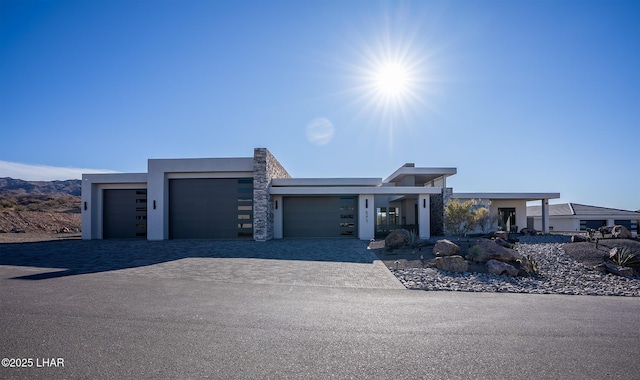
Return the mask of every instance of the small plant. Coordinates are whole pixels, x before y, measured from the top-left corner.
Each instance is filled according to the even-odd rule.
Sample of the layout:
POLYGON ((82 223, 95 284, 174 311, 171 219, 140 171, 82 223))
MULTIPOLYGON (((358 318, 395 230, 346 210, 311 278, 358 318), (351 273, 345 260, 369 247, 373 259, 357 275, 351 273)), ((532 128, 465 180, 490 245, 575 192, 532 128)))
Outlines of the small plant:
POLYGON ((478 258, 482 250, 478 245, 471 246, 468 250, 466 257, 467 260, 476 261, 478 261, 476 259, 478 258))
POLYGON ((627 267, 640 265, 640 253, 635 253, 628 247, 616 247, 614 252, 609 257, 610 261, 619 266, 627 267))
POLYGON ((408 235, 406 241, 407 245, 412 248, 416 248, 420 246, 421 242, 421 240, 415 230, 411 230, 408 235))
POLYGON ((528 274, 538 274, 540 273, 538 265, 534 258, 530 255, 522 255, 524 256, 520 259, 516 260, 516 261, 520 266, 520 268, 526 272, 528 274))
POLYGON ((586 231, 588 235, 589 242, 593 241, 596 230, 591 228, 587 228, 586 231))

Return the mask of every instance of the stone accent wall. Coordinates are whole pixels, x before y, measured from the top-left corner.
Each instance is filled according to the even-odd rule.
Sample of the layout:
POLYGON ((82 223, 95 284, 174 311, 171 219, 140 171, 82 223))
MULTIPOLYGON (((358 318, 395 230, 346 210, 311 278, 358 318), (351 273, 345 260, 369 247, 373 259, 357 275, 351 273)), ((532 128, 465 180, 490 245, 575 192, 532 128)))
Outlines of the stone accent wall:
POLYGON ((443 189, 442 202, 442 210, 440 216, 441 214, 441 223, 440 225, 442 229, 442 231, 441 235, 444 235, 444 229, 445 231, 444 224, 444 205, 446 205, 452 197, 453 192, 453 188, 449 187, 443 189))
POLYGON ((444 236, 444 212, 443 193, 440 194, 434 194, 430 195, 430 236, 444 236))
POLYGON ((291 177, 274 156, 265 148, 254 148, 254 175, 253 212, 254 216, 253 223, 254 227, 253 230, 254 240, 259 241, 264 241, 272 239, 274 235, 273 214, 273 206, 269 192, 269 187, 273 178, 289 178, 291 177))

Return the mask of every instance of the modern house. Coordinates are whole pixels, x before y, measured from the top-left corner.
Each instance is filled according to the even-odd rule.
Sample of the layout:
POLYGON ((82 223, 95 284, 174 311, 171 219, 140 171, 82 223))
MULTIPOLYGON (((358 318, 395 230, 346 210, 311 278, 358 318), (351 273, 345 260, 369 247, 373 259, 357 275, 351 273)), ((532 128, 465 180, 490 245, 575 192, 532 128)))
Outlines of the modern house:
POLYGON ((299 237, 342 237, 369 240, 399 227, 415 230, 422 239, 443 234, 443 207, 449 199, 475 199, 499 217, 499 223, 511 229, 527 225, 526 202, 537 200, 541 201, 543 231, 548 233, 548 200, 558 198, 560 193, 455 193, 446 184, 447 178, 456 174, 457 168, 416 167, 407 163, 386 178, 293 178, 266 148, 255 148, 253 157, 182 159, 148 159, 148 173, 86 174, 82 176, 82 239, 128 238, 145 238, 151 240, 180 239, 227 239, 250 238, 260 241, 299 237))
MULTIPOLYGON (((638 233, 638 224, 640 220, 640 212, 623 210, 572 203, 566 203, 564 204, 553 204, 549 206, 549 225, 551 230, 561 232, 565 232, 586 231, 587 228, 597 229, 603 226, 623 225, 633 233, 638 233)), ((534 228, 540 227, 542 222, 542 211, 540 206, 529 206, 527 209, 527 217, 533 219, 534 228)))

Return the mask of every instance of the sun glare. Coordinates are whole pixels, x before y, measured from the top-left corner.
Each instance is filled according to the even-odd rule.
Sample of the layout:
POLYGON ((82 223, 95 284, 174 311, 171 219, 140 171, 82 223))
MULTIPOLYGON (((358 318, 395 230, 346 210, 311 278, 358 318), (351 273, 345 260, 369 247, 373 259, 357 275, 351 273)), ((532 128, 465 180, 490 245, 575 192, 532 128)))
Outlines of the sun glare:
POLYGON ((388 96, 399 96, 403 94, 403 92, 407 90, 408 82, 409 78, 407 69, 402 64, 393 62, 395 63, 388 63, 378 69, 374 78, 375 84, 381 95, 388 96))

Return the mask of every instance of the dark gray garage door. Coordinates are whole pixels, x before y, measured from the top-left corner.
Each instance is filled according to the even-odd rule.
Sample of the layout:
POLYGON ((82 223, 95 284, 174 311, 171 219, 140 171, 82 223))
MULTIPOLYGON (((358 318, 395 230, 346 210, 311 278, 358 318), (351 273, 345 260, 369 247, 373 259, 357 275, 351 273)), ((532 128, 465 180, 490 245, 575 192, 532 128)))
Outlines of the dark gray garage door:
POLYGON ((235 179, 173 179, 169 181, 169 235, 171 239, 217 239, 247 237, 253 237, 253 179, 235 179))
POLYGON ((614 224, 617 225, 622 225, 632 232, 637 232, 638 227, 637 220, 614 220, 614 224))
POLYGON ((302 197, 284 197, 283 202, 283 237, 357 237, 357 196, 314 197, 302 197))
POLYGON ((105 189, 103 193, 103 238, 141 238, 147 236, 147 189, 105 189))
POLYGON ((607 222, 606 220, 580 220, 580 230, 584 231, 585 230, 589 228, 590 229, 597 229, 603 226, 606 226, 607 222))

